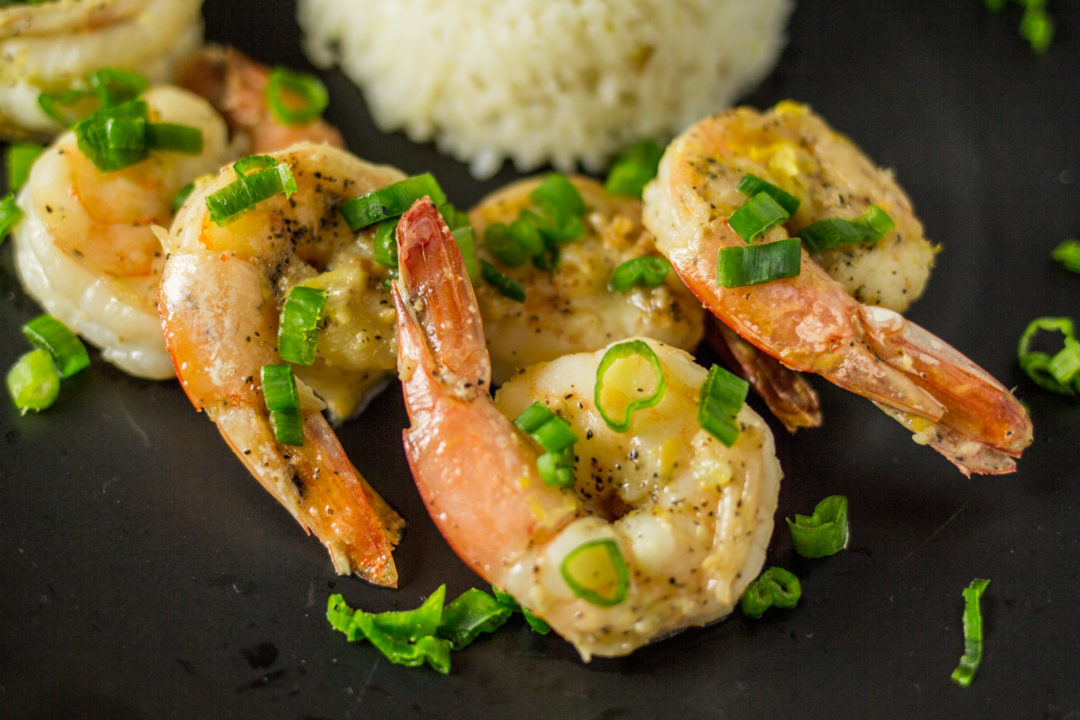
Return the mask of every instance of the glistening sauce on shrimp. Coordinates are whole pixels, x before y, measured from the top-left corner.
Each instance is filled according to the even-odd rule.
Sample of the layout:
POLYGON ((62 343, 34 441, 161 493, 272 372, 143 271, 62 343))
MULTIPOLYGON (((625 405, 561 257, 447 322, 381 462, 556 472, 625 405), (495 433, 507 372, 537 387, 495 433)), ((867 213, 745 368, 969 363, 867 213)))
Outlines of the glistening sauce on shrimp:
POLYGON ((402 217, 398 230, 401 277, 395 291, 399 331, 399 370, 411 426, 404 434, 406 452, 416 483, 433 519, 460 557, 486 580, 505 589, 575 646, 583 658, 621 655, 680 628, 708 623, 728 613, 763 564, 781 475, 769 429, 746 405, 738 413, 739 436, 728 449, 696 424, 697 393, 706 373, 684 352, 652 340, 641 340, 657 354, 668 387, 658 405, 635 415, 630 433, 614 432, 601 418, 592 400, 596 373, 603 351, 566 356, 521 373, 501 388, 495 404, 489 394, 490 364, 476 302, 451 236, 434 207, 422 200, 402 217), (580 440, 575 447, 574 488, 544 485, 537 470, 537 447, 508 419, 537 399, 568 421, 580 440), (607 547, 626 564, 625 588, 616 602, 597 602, 574 588, 563 568, 585 548, 607 547))

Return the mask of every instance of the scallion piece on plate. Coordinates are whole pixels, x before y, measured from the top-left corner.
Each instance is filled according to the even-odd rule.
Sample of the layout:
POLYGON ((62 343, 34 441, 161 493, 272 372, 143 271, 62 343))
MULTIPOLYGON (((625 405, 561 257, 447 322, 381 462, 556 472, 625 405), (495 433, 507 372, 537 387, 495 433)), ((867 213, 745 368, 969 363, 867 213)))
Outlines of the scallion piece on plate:
POLYGON ((785 238, 780 240, 764 244, 754 245, 723 247, 719 252, 717 262, 717 284, 723 287, 738 287, 766 282, 773 280, 798 276, 801 268, 801 256, 799 238, 785 238))
POLYGON ((0 242, 1 244, 13 227, 21 220, 23 213, 17 204, 14 196, 9 193, 0 200, 0 242))
POLYGON ((480 274, 483 280, 492 286, 504 296, 522 304, 526 298, 526 292, 524 286, 500 272, 493 264, 481 258, 480 263, 480 274))
POLYGON ((279 194, 283 194, 287 197, 298 190, 297 184, 289 166, 265 155, 258 155, 245 157, 233 164, 238 178, 228 185, 206 196, 206 204, 212 221, 221 226, 227 225, 262 201, 279 194))
POLYGON ((290 365, 282 363, 262 366, 261 379, 265 404, 270 414, 271 425, 277 442, 286 445, 304 445, 303 427, 299 404, 299 399, 294 377, 290 365))
POLYGON ((21 142, 10 145, 7 154, 7 171, 8 189, 12 192, 18 192, 27 181, 34 162, 44 149, 39 143, 21 142))
POLYGON ((770 607, 787 609, 795 606, 801 596, 801 584, 796 576, 788 570, 774 566, 766 570, 746 588, 740 600, 740 608, 747 617, 758 618, 770 607))
POLYGON ((624 601, 628 595, 629 577, 627 566, 618 546, 614 540, 605 538, 586 542, 569 552, 562 561, 560 568, 563 579, 577 597, 597 606, 607 607, 616 605, 624 601))
POLYGON ((1051 254, 1052 258, 1060 263, 1068 270, 1075 273, 1080 273, 1080 240, 1070 238, 1064 241, 1054 248, 1051 254))
POLYGON ((666 392, 666 380, 658 357, 649 345, 641 340, 632 340, 615 344, 608 348, 597 367, 594 397, 594 402, 599 413, 609 427, 618 432, 627 432, 630 428, 633 416, 636 412, 655 406, 660 402, 666 392))
POLYGON ((839 218, 829 218, 815 222, 799 230, 797 234, 805 244, 809 252, 816 253, 841 245, 874 242, 884 237, 894 225, 894 220, 877 205, 871 204, 860 218, 850 220, 839 218))
POLYGON ((617 157, 612 165, 605 182, 605 189, 612 194, 640 198, 644 187, 657 173, 658 165, 663 154, 663 147, 654 140, 643 140, 631 146, 617 157))
POLYGON ((1080 396, 1080 343, 1076 339, 1072 320, 1064 317, 1040 317, 1032 321, 1023 332, 1018 343, 1018 361, 1025 373, 1039 386, 1056 393, 1076 397, 1080 396), (1053 352, 1035 349, 1037 338, 1040 343, 1048 338, 1037 337, 1048 333, 1061 335, 1060 347, 1055 343, 1052 348, 1053 352))
POLYGON ((520 612, 532 630, 538 634, 545 635, 551 633, 551 628, 545 621, 534 614, 526 608, 522 607, 509 593, 492 585, 492 595, 499 604, 512 612, 520 612))
POLYGON ((366 194, 348 200, 337 206, 338 211, 342 214, 351 229, 355 231, 383 220, 401 215, 419 199, 426 196, 437 206, 447 202, 446 196, 432 174, 424 173, 398 182, 366 194))
POLYGON ((528 258, 528 254, 523 246, 518 243, 510 231, 510 226, 504 223, 494 223, 485 228, 484 241, 487 248, 504 266, 515 268, 524 265, 528 258))
POLYGON ((585 204, 578 190, 566 176, 559 173, 549 173, 537 187, 532 190, 529 197, 533 204, 545 214, 552 218, 567 215, 579 217, 585 213, 585 204))
POLYGON ((965 645, 965 651, 951 677, 954 682, 963 687, 969 686, 982 659, 983 639, 980 599, 989 583, 989 579, 974 579, 967 588, 963 590, 965 605, 963 616, 963 625, 965 645))
POLYGON ((747 243, 751 243, 765 233, 789 219, 790 215, 772 196, 765 192, 760 192, 750 198, 729 216, 728 223, 733 230, 747 243))
POLYGON ((22 326, 22 333, 31 344, 50 353, 61 378, 67 378, 90 365, 89 355, 84 345, 78 336, 57 319, 47 314, 41 314, 22 326))
POLYGON ((101 102, 97 95, 87 89, 73 88, 62 92, 42 92, 38 98, 39 106, 48 117, 58 124, 66 128, 72 126, 101 106, 101 102))
POLYGON ((9 370, 6 377, 6 383, 9 394, 15 405, 23 415, 30 411, 38 412, 51 406, 59 395, 60 377, 52 356, 47 350, 38 348, 23 354, 9 370))
POLYGON ((279 325, 278 342, 279 354, 283 360, 300 365, 308 366, 314 362, 320 322, 329 293, 324 290, 300 285, 292 288, 282 308, 279 325))
POLYGON ((105 172, 117 170, 132 165, 147 156, 146 133, 148 106, 144 100, 131 100, 126 102, 101 107, 77 123, 73 128, 79 149, 100 170, 105 172))
POLYGON ((467 646, 483 633, 491 633, 499 628, 508 620, 512 613, 512 609, 500 603, 497 599, 480 589, 470 588, 445 606, 437 632, 438 636, 450 641, 452 650, 460 650, 467 646))
POLYGON ((203 142, 202 130, 194 127, 171 123, 148 123, 146 127, 146 146, 148 150, 159 150, 191 155, 197 155, 202 152, 203 142))
POLYGON ((789 216, 793 216, 800 205, 799 199, 775 185, 755 175, 749 173, 740 180, 735 189, 747 197, 752 197, 757 194, 763 192, 768 195, 787 212, 789 216))
POLYGON ((670 264, 665 258, 657 256, 643 256, 626 261, 615 269, 610 282, 610 287, 613 291, 622 292, 636 286, 654 288, 664 284, 666 278, 671 268, 670 264))
POLYGON ((848 535, 847 500, 845 496, 835 495, 824 498, 816 505, 811 516, 796 514, 794 521, 790 518, 785 518, 791 533, 794 548, 799 555, 809 558, 819 558, 835 554, 845 547, 848 535))
POLYGON ((273 69, 268 80, 265 91, 266 100, 274 118, 285 125, 298 126, 310 124, 321 116, 328 104, 329 98, 326 86, 314 75, 278 66, 273 69))
POLYGON ((736 418, 746 399, 749 386, 747 382, 717 365, 712 365, 700 389, 697 416, 699 425, 727 447, 731 447, 737 438, 739 430, 736 418))
POLYGON ((542 481, 548 486, 568 487, 573 486, 575 481, 573 473, 573 445, 578 439, 568 423, 542 404, 535 402, 514 420, 514 424, 527 434, 546 451, 537 458, 537 465, 542 481))
POLYGON ((110 67, 104 67, 92 72, 87 75, 88 83, 92 92, 99 97, 103 105, 117 104, 134 99, 146 91, 149 87, 149 82, 146 77, 136 72, 120 68, 110 67))

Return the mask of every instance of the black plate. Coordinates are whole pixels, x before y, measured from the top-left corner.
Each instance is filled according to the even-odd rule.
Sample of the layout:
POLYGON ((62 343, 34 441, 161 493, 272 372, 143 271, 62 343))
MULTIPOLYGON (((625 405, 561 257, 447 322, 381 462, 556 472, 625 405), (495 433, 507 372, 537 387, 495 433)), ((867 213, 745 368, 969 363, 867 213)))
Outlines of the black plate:
MULTIPOLYGON (((944 717, 1075 718, 1080 711, 1077 596, 1080 405, 1036 389, 1016 367, 1015 340, 1036 315, 1080 315, 1080 279, 1048 260, 1051 247, 1080 228, 1080 3, 1050 2, 1059 31, 1046 56, 1035 57, 1018 35, 1019 5, 993 15, 977 0, 943 3, 804 0, 795 11, 781 64, 747 101, 762 106, 789 97, 807 101, 882 164, 893 167, 915 202, 930 236, 944 245, 929 289, 910 316, 951 342, 1017 391, 1033 412, 1037 437, 1012 476, 967 479, 866 402, 819 382, 827 426, 791 437, 775 426, 785 477, 777 518, 808 511, 821 496, 840 492, 850 499, 852 539, 847 552, 816 562, 795 557, 781 519, 769 561, 791 568, 803 581, 800 606, 752 621, 740 616, 654 644, 625 659, 582 662, 563 640, 534 635, 517 620, 454 657, 450 676, 390 665, 368 645, 350 646, 323 619, 331 591, 368 610, 411 608, 444 581, 451 597, 480 582, 453 555, 430 522, 412 485, 399 443, 405 415, 395 386, 340 435, 354 462, 411 523, 400 550, 401 590, 389 591, 334 576, 326 552, 247 476, 206 419, 195 414, 176 384, 133 380, 97 358, 44 415, 22 417, 0 402, 0 717, 184 718, 511 717, 944 717), (971 688, 959 689, 949 678, 963 650, 961 589, 975 576, 992 579, 983 601, 986 630, 985 660, 971 688)), ((339 73, 327 73, 333 101, 329 114, 359 155, 413 172, 432 169, 462 206, 516 175, 509 170, 487 184, 472 181, 462 165, 372 126, 359 93, 339 73)), ((236 44, 261 60, 306 68, 290 2, 207 2, 208 37, 236 44)), ((0 366, 8 367, 25 348, 18 326, 38 311, 17 285, 9 247, 0 250, 0 366)))

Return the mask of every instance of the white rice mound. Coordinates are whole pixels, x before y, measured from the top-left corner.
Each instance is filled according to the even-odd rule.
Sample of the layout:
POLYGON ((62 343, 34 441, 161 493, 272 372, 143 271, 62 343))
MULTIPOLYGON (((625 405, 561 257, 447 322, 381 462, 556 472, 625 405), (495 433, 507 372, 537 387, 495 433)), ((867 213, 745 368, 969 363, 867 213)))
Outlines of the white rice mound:
POLYGON ((592 173, 601 170, 613 155, 641 138, 666 139, 706 114, 726 107, 763 78, 777 61, 793 0, 298 0, 298 20, 305 34, 305 49, 313 63, 326 68, 336 63, 362 90, 374 120, 383 131, 404 130, 413 141, 435 141, 441 150, 469 163, 473 174, 481 178, 493 175, 508 157, 522 173, 548 163, 567 173, 579 164, 592 173))

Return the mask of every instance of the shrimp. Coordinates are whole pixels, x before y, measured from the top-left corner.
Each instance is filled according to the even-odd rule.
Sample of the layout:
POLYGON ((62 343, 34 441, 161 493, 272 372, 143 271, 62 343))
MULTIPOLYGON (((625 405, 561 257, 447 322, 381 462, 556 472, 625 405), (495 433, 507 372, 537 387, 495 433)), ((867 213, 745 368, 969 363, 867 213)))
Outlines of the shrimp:
POLYGON ((0 66, 0 139, 53 135, 62 129, 38 106, 38 96, 44 91, 61 92, 82 81, 86 74, 103 66, 120 67, 141 72, 153 82, 164 82, 170 79, 183 58, 202 42, 201 0, 54 0, 43 3, 18 3, 0 8, 0 56, 5 60, 0 66))
POLYGON ((685 352, 656 341, 643 339, 659 358, 668 387, 660 403, 634 417, 631 433, 614 433, 601 418, 592 398, 598 362, 605 351, 569 355, 524 371, 502 387, 494 401, 489 394, 490 365, 480 313, 450 233, 430 202, 420 201, 401 218, 398 228, 400 275, 394 289, 398 320, 399 372, 411 427, 403 432, 405 449, 417 486, 435 523, 459 556, 486 580, 503 588, 575 646, 582 657, 621 655, 680 628, 708 623, 728 613, 761 567, 772 528, 781 473, 768 425, 745 404, 738 414, 739 436, 729 449, 696 425, 697 392, 706 374, 685 352), (508 420, 536 399, 570 423, 579 439, 575 446, 574 488, 546 486, 538 476, 536 446, 508 420), (599 604, 578 595, 562 572, 563 565, 593 542, 610 547, 626 566, 625 597, 612 604, 599 604))
POLYGON ((202 131, 202 152, 196 156, 156 151, 136 164, 112 172, 100 172, 78 148, 74 132, 63 133, 38 159, 17 201, 25 216, 13 232, 17 268, 24 287, 43 307, 102 350, 104 358, 133 375, 157 379, 172 378, 173 369, 162 339, 156 304, 158 282, 165 256, 152 226, 168 224, 172 216, 172 200, 181 187, 199 175, 216 171, 231 154, 225 123, 206 101, 187 91, 169 86, 156 86, 144 95, 155 122, 170 122, 194 127, 202 131))
POLYGON ((699 121, 667 147, 657 178, 644 190, 645 224, 656 236, 658 245, 691 289, 719 319, 751 343, 795 370, 818 373, 841 387, 868 398, 912 431, 916 442, 933 446, 965 474, 1013 472, 1016 458, 1032 440, 1032 425, 1024 408, 998 381, 943 341, 891 310, 917 291, 925 269, 911 257, 928 257, 926 248, 908 255, 908 248, 920 246, 921 229, 906 198, 889 173, 878 169, 847 139, 834 132, 804 106, 784 102, 765 114, 743 107, 699 121), (745 173, 753 173, 787 190, 803 202, 789 225, 774 228, 765 240, 783 237, 801 225, 828 216, 856 217, 873 201, 896 221, 879 257, 863 250, 869 264, 885 259, 885 268, 873 267, 871 275, 896 279, 892 286, 868 296, 857 289, 863 283, 853 275, 854 298, 845 285, 831 277, 803 250, 799 277, 730 289, 716 285, 716 260, 720 247, 744 244, 726 221, 744 199, 734 188, 745 173), (859 298, 880 304, 863 305, 859 298))
POLYGON ((355 236, 335 208, 340 202, 404 178, 397 169, 370 165, 339 149, 302 142, 272 156, 290 167, 299 189, 263 201, 223 228, 209 220, 205 197, 236 179, 233 167, 224 168, 213 181, 197 187, 174 221, 165 241, 169 256, 164 265, 159 304, 166 345, 183 388, 196 408, 205 411, 244 466, 306 528, 326 544, 338 573, 354 572, 369 582, 395 587, 398 574, 390 550, 400 539, 403 521, 353 469, 309 388, 340 384, 343 375, 370 393, 372 377, 392 374, 396 357, 393 345, 385 340, 394 331, 389 292, 382 285, 387 273, 371 260, 372 233, 355 236), (298 371, 305 444, 285 447, 275 441, 259 382, 261 367, 281 362, 277 350, 278 315, 287 292, 297 283, 327 289, 329 296, 316 364, 298 371), (389 356, 389 370, 334 366, 333 359, 379 358, 381 352, 389 356))
POLYGON ((336 129, 321 119, 299 126, 281 124, 273 118, 265 98, 270 69, 232 48, 208 45, 191 54, 178 70, 177 83, 208 99, 227 119, 232 131, 250 136, 252 153, 262 153, 281 149, 300 141, 323 142, 342 148, 346 147, 343 138, 336 129))
MULTIPOLYGON (((657 254, 652 236, 642 228, 640 201, 608 194, 600 183, 582 176, 570 178, 586 205, 584 237, 561 246, 559 262, 552 270, 540 269, 530 263, 515 269, 499 265, 499 270, 526 288, 525 302, 512 301, 486 282, 474 288, 487 333, 496 385, 507 379, 515 370, 573 352, 590 350, 628 336, 645 335, 687 350, 695 348, 703 336, 703 309, 674 272, 656 288, 636 287, 624 292, 611 291, 609 284, 616 266, 634 258, 657 254)), ((514 183, 483 199, 469 214, 476 236, 481 238, 492 223, 512 223, 529 203, 529 194, 540 184, 539 177, 514 183)), ((477 253, 496 264, 481 244, 477 253)))

